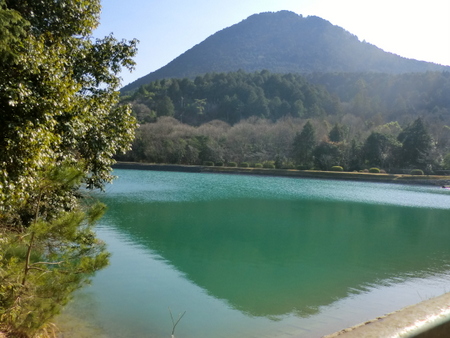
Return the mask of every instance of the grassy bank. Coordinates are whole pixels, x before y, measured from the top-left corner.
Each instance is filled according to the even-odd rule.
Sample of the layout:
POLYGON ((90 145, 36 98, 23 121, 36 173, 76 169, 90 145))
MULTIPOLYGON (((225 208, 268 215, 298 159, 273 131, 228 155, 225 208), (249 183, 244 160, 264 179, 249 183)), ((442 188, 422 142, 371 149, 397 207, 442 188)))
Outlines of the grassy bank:
POLYGON ((118 162, 112 168, 123 169, 167 171, 188 172, 209 173, 244 174, 302 178, 321 179, 346 180, 365 181, 385 183, 414 184, 438 186, 450 185, 450 176, 426 175, 413 175, 393 174, 373 173, 351 172, 318 171, 314 170, 278 169, 254 168, 228 167, 203 166, 185 165, 159 164, 153 164, 129 162, 118 162))

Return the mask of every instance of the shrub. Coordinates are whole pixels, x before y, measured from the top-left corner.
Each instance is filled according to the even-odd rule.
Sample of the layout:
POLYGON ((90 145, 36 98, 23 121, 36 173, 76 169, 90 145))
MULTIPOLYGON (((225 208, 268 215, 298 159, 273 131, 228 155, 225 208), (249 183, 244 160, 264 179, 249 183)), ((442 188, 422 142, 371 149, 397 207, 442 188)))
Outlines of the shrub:
POLYGON ((263 168, 263 165, 260 163, 255 163, 254 166, 256 168, 263 168))
POLYGON ((298 170, 307 170, 310 168, 306 165, 299 165, 295 168, 298 170))
POLYGON ((224 166, 224 163, 222 162, 217 162, 216 161, 215 166, 224 166))
POLYGON ((263 164, 263 168, 274 169, 275 169, 275 165, 273 163, 267 162, 263 164))
POLYGON ((343 171, 343 167, 341 166, 333 166, 332 168, 331 166, 331 171, 343 171))
POLYGON ((369 170, 370 173, 380 173, 380 169, 375 167, 371 168, 369 170))
POLYGON ((249 166, 250 165, 246 162, 241 162, 239 165, 239 167, 248 168, 249 166))
POLYGON ((237 167, 237 163, 235 162, 228 162, 227 166, 230 167, 237 167))
POLYGON ((287 163, 283 165, 282 168, 283 169, 295 169, 295 168, 294 164, 290 163, 287 163))
POLYGON ((413 175, 424 175, 424 172, 420 169, 414 169, 412 170, 411 170, 410 174, 413 175))
POLYGON ((214 166, 214 162, 210 161, 204 161, 203 164, 205 166, 214 166))

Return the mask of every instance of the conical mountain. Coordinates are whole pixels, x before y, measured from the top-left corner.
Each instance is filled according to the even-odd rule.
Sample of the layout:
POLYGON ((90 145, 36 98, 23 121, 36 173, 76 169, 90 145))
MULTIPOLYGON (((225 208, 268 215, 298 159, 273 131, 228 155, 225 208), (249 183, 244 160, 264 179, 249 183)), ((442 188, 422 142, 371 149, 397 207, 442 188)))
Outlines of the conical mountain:
POLYGON ((342 28, 316 16, 305 17, 289 11, 259 13, 251 16, 239 23, 219 31, 184 53, 165 66, 143 77, 124 87, 123 91, 131 90, 155 80, 165 78, 190 78, 210 72, 225 72, 241 70, 251 72, 265 69, 277 73, 346 72, 371 72, 398 73, 436 71, 450 71, 450 67, 409 59, 384 51, 373 45, 361 41, 355 36, 342 28))

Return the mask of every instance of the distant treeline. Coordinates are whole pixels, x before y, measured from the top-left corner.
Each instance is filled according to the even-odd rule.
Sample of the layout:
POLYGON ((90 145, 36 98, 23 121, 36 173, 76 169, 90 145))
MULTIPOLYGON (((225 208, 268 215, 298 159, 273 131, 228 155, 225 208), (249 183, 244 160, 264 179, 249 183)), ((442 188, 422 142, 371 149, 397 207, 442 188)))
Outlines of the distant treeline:
POLYGON ((119 159, 142 162, 193 164, 214 163, 245 162, 251 165, 272 164, 277 167, 294 167, 323 169, 327 170, 332 166, 342 166, 346 170, 359 170, 377 167, 390 171, 400 168, 418 168, 431 172, 450 167, 450 86, 450 73, 433 72, 395 75, 362 73, 310 74, 306 76, 290 74, 272 74, 267 71, 250 73, 241 72, 208 74, 194 78, 159 80, 140 87, 137 91, 122 96, 122 103, 130 103, 136 116, 141 124, 132 151, 119 159))
POLYGON ((267 71, 248 73, 239 71, 230 73, 212 73, 197 77, 193 80, 187 78, 158 80, 142 86, 132 93, 125 93, 122 97, 122 103, 131 103, 134 111, 140 122, 155 122, 157 117, 171 116, 184 123, 195 125, 218 119, 233 124, 253 116, 274 121, 286 116, 304 118, 324 118, 330 116, 344 117, 349 114, 359 117, 363 117, 366 121, 377 125, 393 121, 404 123, 421 116, 430 122, 450 124, 450 72, 435 72, 400 74, 360 73, 333 73, 301 75, 295 74, 273 74, 267 71))
POLYGON ((407 172, 411 169, 420 168, 426 173, 438 173, 443 169, 450 169, 450 128, 442 125, 438 137, 430 134, 423 121, 419 118, 402 128, 397 121, 367 129, 363 119, 352 121, 353 125, 331 124, 329 120, 321 119, 307 120, 289 117, 273 122, 269 120, 254 117, 240 122, 232 126, 222 121, 216 120, 197 126, 184 124, 171 117, 160 117, 156 123, 146 123, 140 126, 132 151, 117 158, 118 160, 154 163, 223 165, 232 164, 265 167, 330 170, 334 166, 340 166, 347 171, 362 170, 374 167, 391 172, 407 172))

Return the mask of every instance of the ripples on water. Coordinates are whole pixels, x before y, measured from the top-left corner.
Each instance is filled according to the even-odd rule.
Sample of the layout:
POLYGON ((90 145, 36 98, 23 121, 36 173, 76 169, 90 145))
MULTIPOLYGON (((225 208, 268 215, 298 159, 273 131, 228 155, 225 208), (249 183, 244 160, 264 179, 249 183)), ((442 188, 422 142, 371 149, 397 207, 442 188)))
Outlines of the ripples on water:
POLYGON ((363 182, 288 178, 216 174, 202 174, 144 171, 124 171, 116 170, 116 172, 128 172, 120 177, 120 181, 114 183, 107 188, 108 195, 127 195, 127 198, 137 198, 143 201, 186 201, 219 199, 240 198, 299 199, 332 200, 379 204, 389 204, 406 206, 436 208, 449 209, 450 195, 449 190, 444 190, 436 187, 363 182))
POLYGON ((172 328, 168 307, 176 314, 188 311, 177 328, 177 337, 279 337, 295 335, 302 337, 317 337, 395 310, 399 308, 448 291, 450 251, 448 244, 450 230, 448 225, 450 198, 449 192, 432 187, 268 177, 117 170, 118 179, 101 198, 108 204, 109 210, 98 229, 99 236, 105 240, 113 254, 110 267, 97 274, 91 287, 82 290, 66 312, 79 317, 109 337, 168 337, 172 328))

